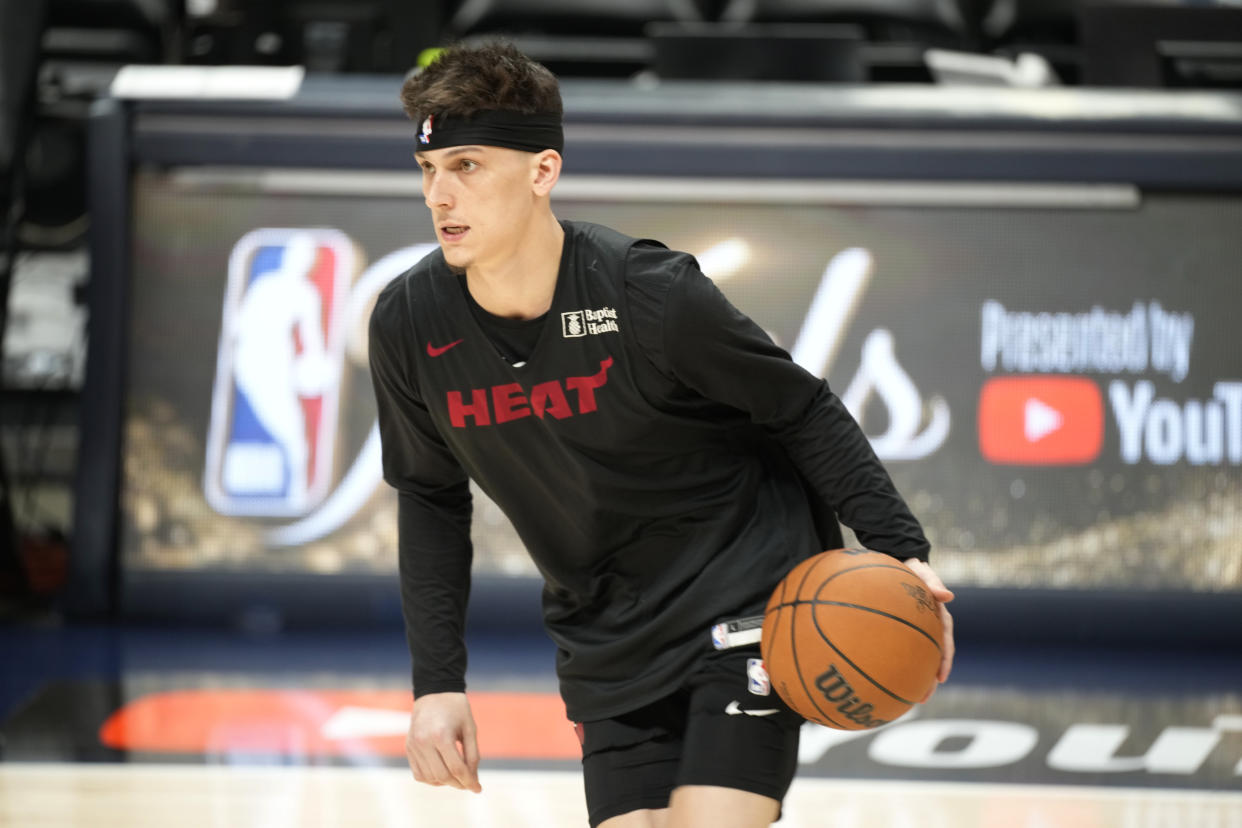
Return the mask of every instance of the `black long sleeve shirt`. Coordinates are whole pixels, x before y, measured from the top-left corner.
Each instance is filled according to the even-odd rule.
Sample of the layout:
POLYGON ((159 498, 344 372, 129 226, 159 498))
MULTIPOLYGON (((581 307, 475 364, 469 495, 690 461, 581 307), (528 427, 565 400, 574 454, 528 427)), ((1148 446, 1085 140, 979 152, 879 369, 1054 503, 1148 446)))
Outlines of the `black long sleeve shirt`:
POLYGON ((903 559, 928 557, 924 535, 852 417, 824 382, 799 367, 701 273, 692 257, 582 222, 562 222, 566 235, 553 303, 525 360, 504 361, 439 251, 385 288, 372 315, 370 348, 386 479, 399 493, 399 571, 416 695, 464 689, 466 655, 462 632, 470 579, 471 477, 508 515, 544 579, 544 619, 558 650, 557 671, 570 717, 580 721, 616 715, 664 696, 710 647, 710 627, 723 619, 761 612, 775 584, 797 562, 824 549, 815 516, 830 508, 869 547, 903 559))

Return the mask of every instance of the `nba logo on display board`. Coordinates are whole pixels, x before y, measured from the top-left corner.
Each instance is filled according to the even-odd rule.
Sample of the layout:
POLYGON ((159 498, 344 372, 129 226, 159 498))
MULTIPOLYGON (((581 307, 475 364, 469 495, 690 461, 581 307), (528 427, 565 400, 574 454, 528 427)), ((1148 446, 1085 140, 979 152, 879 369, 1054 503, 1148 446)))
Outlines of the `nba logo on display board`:
POLYGON ((332 483, 345 334, 341 321, 354 267, 353 246, 345 235, 335 230, 265 228, 250 232, 237 242, 230 256, 208 438, 204 490, 211 507, 224 514, 284 517, 302 515, 324 498, 332 483))

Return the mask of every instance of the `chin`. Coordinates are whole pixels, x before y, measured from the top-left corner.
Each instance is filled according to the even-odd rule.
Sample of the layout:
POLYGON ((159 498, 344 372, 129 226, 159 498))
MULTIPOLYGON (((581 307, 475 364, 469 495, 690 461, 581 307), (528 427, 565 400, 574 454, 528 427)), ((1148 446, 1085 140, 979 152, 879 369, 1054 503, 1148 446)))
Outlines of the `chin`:
POLYGON ((447 264, 453 271, 464 272, 471 262, 470 257, 460 250, 440 246, 447 264))

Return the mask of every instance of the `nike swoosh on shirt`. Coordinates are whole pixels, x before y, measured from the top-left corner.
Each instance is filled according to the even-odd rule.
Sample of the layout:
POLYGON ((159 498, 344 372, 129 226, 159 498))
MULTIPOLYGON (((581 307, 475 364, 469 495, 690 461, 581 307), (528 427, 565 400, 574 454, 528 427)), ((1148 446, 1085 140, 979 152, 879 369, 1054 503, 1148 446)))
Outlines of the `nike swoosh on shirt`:
POLYGON ((452 348, 464 341, 464 339, 460 339, 439 347, 433 346, 430 341, 427 344, 427 354, 432 358, 440 356, 452 348))
POLYGON ((744 714, 752 716, 766 716, 775 714, 781 711, 778 709, 741 709, 738 701, 734 700, 729 703, 725 710, 726 714, 731 715, 735 715, 744 714))

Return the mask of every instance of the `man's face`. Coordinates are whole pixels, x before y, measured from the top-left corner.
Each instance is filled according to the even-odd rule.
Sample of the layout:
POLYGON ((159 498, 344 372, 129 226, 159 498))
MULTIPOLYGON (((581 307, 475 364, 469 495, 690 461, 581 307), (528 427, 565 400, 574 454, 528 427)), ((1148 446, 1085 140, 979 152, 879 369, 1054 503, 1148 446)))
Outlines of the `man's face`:
POLYGON ((532 154, 511 149, 486 146, 461 146, 416 153, 422 171, 425 201, 431 212, 438 239, 448 265, 463 269, 478 265, 486 266, 511 254, 519 245, 536 198, 532 188, 532 154))

